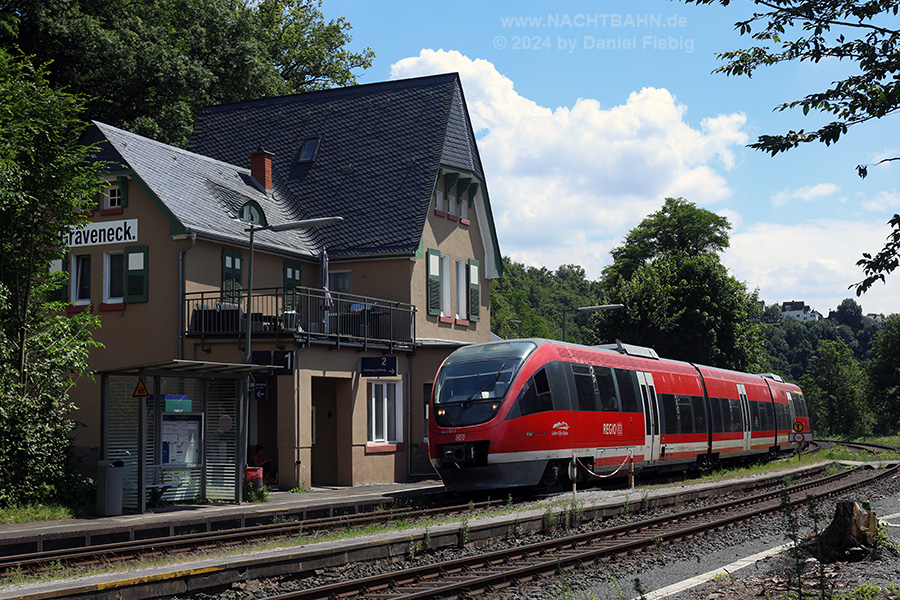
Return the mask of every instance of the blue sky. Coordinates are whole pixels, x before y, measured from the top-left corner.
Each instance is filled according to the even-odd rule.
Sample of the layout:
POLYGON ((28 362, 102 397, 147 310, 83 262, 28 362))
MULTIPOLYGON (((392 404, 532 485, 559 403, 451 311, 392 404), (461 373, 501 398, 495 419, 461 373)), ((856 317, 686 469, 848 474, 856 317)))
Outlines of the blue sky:
POLYGON ((528 265, 555 269, 562 264, 581 264, 593 280, 611 260, 609 253, 647 215, 659 209, 666 197, 682 197, 731 220, 731 247, 722 258, 730 272, 768 303, 802 300, 825 315, 845 298, 854 297, 866 313, 899 313, 900 272, 859 298, 847 287, 862 278, 856 263, 863 253, 879 251, 889 230, 887 220, 900 209, 900 194, 895 183, 900 166, 890 163, 870 169, 865 181, 856 176, 855 165, 900 154, 900 118, 895 116, 854 128, 834 146, 808 145, 774 157, 745 147, 759 135, 818 127, 825 117, 796 111, 773 111, 778 104, 821 90, 852 68, 834 61, 813 64, 785 64, 759 71, 751 79, 711 73, 720 63, 715 53, 750 46, 732 27, 752 9, 749 2, 700 7, 667 1, 559 1, 463 0, 439 4, 407 0, 330 0, 322 7, 327 18, 346 17, 352 26, 352 48, 372 47, 376 55, 373 66, 359 75, 361 84, 452 71, 459 72, 478 141, 503 255, 528 265))

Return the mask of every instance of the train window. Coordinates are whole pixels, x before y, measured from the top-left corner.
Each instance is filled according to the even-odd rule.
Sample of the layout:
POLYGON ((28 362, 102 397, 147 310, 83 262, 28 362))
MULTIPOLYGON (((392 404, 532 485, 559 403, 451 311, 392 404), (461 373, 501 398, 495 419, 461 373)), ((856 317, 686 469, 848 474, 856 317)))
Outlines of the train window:
POLYGON ((636 372, 620 369, 614 369, 615 376, 618 384, 618 390, 623 412, 640 412, 641 410, 638 399, 638 385, 636 372))
POLYGON ((521 416, 553 410, 553 404, 548 377, 545 369, 541 369, 527 382, 519 398, 518 402, 521 416))
POLYGON ((598 411, 599 407, 595 385, 589 366, 579 365, 572 364, 572 368, 575 384, 577 403, 577 410, 582 411, 598 411))
POLYGON ((675 396, 671 394, 662 394, 658 396, 662 402, 662 422, 661 431, 665 434, 675 434, 679 433, 678 418, 678 413, 675 396))
POLYGON ((678 433, 695 433, 694 424, 692 401, 690 397, 682 396, 676 396, 676 409, 678 417, 678 433))
POLYGON ((694 433, 703 433, 707 432, 707 420, 705 404, 705 400, 703 397, 693 396, 691 400, 693 407, 693 413, 694 433))
POLYGON ((741 409, 740 400, 736 399, 728 399, 727 401, 729 412, 725 412, 726 416, 726 424, 728 431, 736 432, 744 430, 742 410, 741 409))
POLYGON ((750 409, 750 413, 751 431, 759 431, 764 428, 762 427, 763 423, 761 422, 760 407, 758 402, 749 402, 750 409))
POLYGON ((712 426, 711 428, 714 433, 720 433, 724 430, 722 420, 722 400, 719 398, 710 398, 710 407, 712 426))
POLYGON ((601 410, 607 412, 620 412, 619 402, 611 368, 602 366, 594 366, 593 371, 600 399, 601 410))

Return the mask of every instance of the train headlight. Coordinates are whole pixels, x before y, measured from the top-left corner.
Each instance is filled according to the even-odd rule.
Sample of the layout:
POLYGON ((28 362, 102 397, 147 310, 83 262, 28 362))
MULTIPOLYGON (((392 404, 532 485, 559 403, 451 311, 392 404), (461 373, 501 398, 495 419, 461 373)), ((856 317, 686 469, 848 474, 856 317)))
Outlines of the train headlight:
POLYGON ((440 416, 445 416, 446 414, 446 410, 444 409, 438 409, 437 411, 437 415, 440 416))

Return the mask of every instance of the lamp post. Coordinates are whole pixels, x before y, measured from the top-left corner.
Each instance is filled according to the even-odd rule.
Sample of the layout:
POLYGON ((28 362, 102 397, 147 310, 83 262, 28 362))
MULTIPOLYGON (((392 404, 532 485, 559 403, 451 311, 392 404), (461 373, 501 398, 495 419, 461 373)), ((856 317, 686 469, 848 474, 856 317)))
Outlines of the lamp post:
POLYGON ((605 310, 612 310, 624 308, 624 304, 608 304, 606 305, 602 305, 578 307, 573 309, 566 307, 563 308, 563 337, 562 341, 566 342, 566 328, 567 314, 570 310, 574 310, 578 312, 595 312, 605 310))
POLYGON ((510 319, 510 323, 515 324, 517 327, 517 338, 521 338, 521 326, 522 320, 510 319))
POLYGON ((343 221, 343 217, 325 217, 273 225, 264 225, 256 226, 252 223, 245 231, 250 233, 249 243, 248 283, 247 292, 247 310, 245 318, 246 338, 244 362, 248 365, 251 361, 251 311, 253 283, 254 236, 256 231, 270 231, 277 232, 315 227, 338 223, 343 221))

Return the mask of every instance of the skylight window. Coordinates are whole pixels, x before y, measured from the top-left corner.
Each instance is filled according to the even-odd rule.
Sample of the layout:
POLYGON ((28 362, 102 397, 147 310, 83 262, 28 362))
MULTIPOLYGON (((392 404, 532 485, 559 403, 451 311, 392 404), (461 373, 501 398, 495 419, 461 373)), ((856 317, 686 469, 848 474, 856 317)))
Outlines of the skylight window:
POLYGON ((312 162, 315 160, 319 144, 319 138, 308 138, 303 141, 300 148, 298 160, 299 163, 308 162, 312 162))

